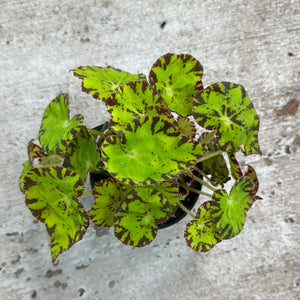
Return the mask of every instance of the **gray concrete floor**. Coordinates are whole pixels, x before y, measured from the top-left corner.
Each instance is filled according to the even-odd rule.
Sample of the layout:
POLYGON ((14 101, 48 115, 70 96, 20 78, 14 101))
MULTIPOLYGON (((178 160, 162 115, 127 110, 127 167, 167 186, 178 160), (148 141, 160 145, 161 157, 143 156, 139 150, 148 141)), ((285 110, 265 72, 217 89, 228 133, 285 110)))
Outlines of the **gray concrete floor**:
MULTIPOLYGON (((299 299, 300 287, 299 261, 300 127, 300 111, 296 106, 289 110, 284 106, 293 99, 300 100, 300 2, 296 0, 274 1, 269 0, 251 1, 232 0, 140 1, 132 0, 118 1, 0 0, 0 88, 1 92, 0 129, 0 175, 0 281, 1 299, 190 299, 299 299), (48 236, 42 223, 36 222, 24 203, 24 197, 18 190, 17 180, 26 156, 26 143, 37 136, 43 110, 59 92, 70 92, 72 115, 83 112, 87 125, 92 126, 108 118, 104 106, 80 92, 80 82, 67 71, 79 65, 110 65, 132 72, 148 72, 153 62, 165 52, 189 53, 198 58, 204 67, 204 86, 220 81, 234 81, 245 86, 261 118, 260 142, 263 155, 244 159, 256 168, 260 181, 260 194, 265 200, 256 203, 248 215, 244 231, 235 238, 217 245, 211 252, 199 254, 186 247, 183 237, 184 222, 159 232, 157 239, 148 247, 136 249, 122 245, 114 237, 111 229, 96 230, 91 226, 82 241, 60 257, 56 265, 51 265, 48 236)), ((92 198, 85 198, 84 205, 91 205, 92 198)))

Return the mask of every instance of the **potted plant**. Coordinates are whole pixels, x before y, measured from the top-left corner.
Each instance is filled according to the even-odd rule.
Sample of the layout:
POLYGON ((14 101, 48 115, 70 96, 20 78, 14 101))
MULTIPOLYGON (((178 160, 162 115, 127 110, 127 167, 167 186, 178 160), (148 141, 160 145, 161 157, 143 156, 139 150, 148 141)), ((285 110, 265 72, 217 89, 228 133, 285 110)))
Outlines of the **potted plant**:
POLYGON ((192 55, 167 53, 158 59, 151 68, 148 79, 142 74, 133 74, 110 67, 81 66, 73 70, 75 76, 81 79, 83 91, 104 102, 111 117, 109 122, 92 129, 85 127, 81 113, 69 119, 69 96, 62 93, 52 100, 44 112, 39 133, 39 143, 31 140, 28 145, 28 157, 19 181, 20 188, 25 194, 25 203, 33 215, 46 226, 51 242, 51 255, 53 263, 60 254, 82 239, 91 221, 98 226, 113 226, 115 236, 124 244, 139 247, 148 245, 155 239, 159 225, 172 218, 179 208, 190 215, 184 234, 187 245, 196 251, 203 252, 212 249, 216 243, 234 237, 242 230, 247 212, 257 199, 258 179, 252 166, 243 171, 234 155, 240 150, 246 155, 261 153, 258 142, 259 118, 244 88, 240 85, 228 82, 219 82, 205 88, 202 84, 203 67, 192 55), (183 204, 190 193, 199 194, 209 198, 199 206, 195 215, 183 204), (83 192, 88 172, 101 176, 90 192, 83 192), (95 195, 95 202, 90 210, 86 211, 78 198, 90 194, 95 195), (231 179, 231 188, 228 193, 224 188, 224 184, 231 179), (202 185, 208 188, 209 192, 200 191, 202 185))

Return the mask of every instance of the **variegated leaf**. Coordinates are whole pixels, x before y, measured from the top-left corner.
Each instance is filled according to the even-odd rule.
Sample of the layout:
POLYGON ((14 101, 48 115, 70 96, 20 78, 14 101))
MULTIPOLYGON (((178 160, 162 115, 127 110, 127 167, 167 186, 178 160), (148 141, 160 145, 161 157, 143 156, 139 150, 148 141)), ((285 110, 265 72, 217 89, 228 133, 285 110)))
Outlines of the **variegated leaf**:
POLYGON ((187 245, 195 251, 200 252, 205 252, 211 250, 215 245, 217 243, 222 240, 222 239, 218 231, 215 223, 210 212, 211 201, 204 202, 198 209, 195 220, 191 220, 187 225, 184 234, 185 240, 186 238, 187 245))
POLYGON ((78 115, 74 116, 70 121, 69 118, 69 99, 67 94, 61 94, 53 99, 45 110, 39 132, 39 140, 42 147, 43 151, 49 154, 57 154, 63 152, 65 148, 74 137, 80 129, 82 125, 83 119, 83 115, 78 115))
POLYGON ((244 175, 239 164, 236 158, 234 153, 227 153, 228 155, 230 166, 231 174, 234 179, 237 180, 244 175))
POLYGON ((87 93, 91 95, 95 98, 104 100, 114 93, 115 89, 126 83, 134 81, 146 80, 146 76, 143 74, 132 74, 112 67, 84 66, 80 66, 74 70, 74 75, 82 80, 82 90, 87 93))
POLYGON ((39 162, 40 161, 42 157, 48 156, 48 154, 44 152, 40 146, 34 143, 34 139, 33 139, 29 141, 27 148, 28 156, 31 163, 34 163, 34 161, 36 158, 39 162))
POLYGON ((217 226, 218 231, 223 239, 229 239, 235 236, 240 233, 243 228, 245 221, 246 214, 251 206, 253 199, 251 192, 253 190, 254 184, 250 178, 246 177, 240 177, 233 186, 231 190, 229 196, 226 191, 222 189, 215 191, 212 197, 212 202, 210 210, 211 210, 212 216, 217 226))
POLYGON ((199 61, 190 55, 188 54, 181 54, 177 55, 172 53, 167 53, 158 59, 152 66, 149 76, 150 85, 154 87, 162 96, 162 97, 166 102, 171 110, 183 116, 191 115, 192 110, 192 104, 196 91, 202 90, 202 80, 203 68, 199 61))
POLYGON ((171 212, 171 206, 166 197, 152 187, 135 187, 133 191, 128 194, 115 213, 114 220, 114 228, 115 236, 124 244, 138 247, 142 247, 147 245, 153 241, 157 233, 157 224, 164 222, 167 219, 171 212))
MULTIPOLYGON (((230 181, 229 174, 229 173, 226 162, 223 156, 223 154, 221 154, 208 159, 204 160, 202 164, 202 169, 204 173, 211 176, 210 179, 211 183, 215 185, 224 185, 229 179, 230 181)), ((211 152, 217 151, 218 149, 215 144, 215 139, 213 138, 211 139, 205 143, 207 149, 211 152)), ((205 132, 200 138, 200 140, 205 141, 207 136, 210 136, 210 133, 205 132)))
POLYGON ((225 151, 230 153, 234 153, 241 150, 247 155, 256 153, 259 154, 261 153, 258 142, 259 118, 250 99, 249 98, 243 86, 234 83, 224 82, 218 82, 208 87, 200 93, 197 93, 193 104, 193 115, 200 126, 208 130, 216 130, 216 138, 220 148, 225 151))
POLYGON ((116 89, 116 93, 112 94, 106 101, 106 104, 108 111, 111 115, 111 125, 113 129, 117 130, 122 130, 126 127, 128 123, 134 119, 141 117, 150 116, 156 116, 158 115, 163 118, 169 119, 173 122, 173 118, 169 110, 164 102, 160 96, 148 85, 147 81, 137 81, 128 83, 116 89))
POLYGON ((32 167, 32 165, 30 161, 30 160, 23 162, 23 169, 19 177, 19 187, 21 191, 21 192, 25 193, 24 186, 24 178, 25 176, 29 171, 32 167))
POLYGON ((91 209, 88 213, 91 219, 95 225, 102 227, 109 227, 113 226, 113 218, 115 210, 118 208, 124 198, 125 198, 126 192, 125 188, 115 180, 111 178, 103 179, 94 184, 93 193, 95 197, 95 202, 91 209))
POLYGON ((60 167, 38 167, 30 170, 24 178, 24 189, 26 193, 25 201, 32 214, 40 221, 44 223, 50 236, 51 246, 51 252, 52 262, 55 262, 58 255, 67 250, 75 243, 81 240, 89 225, 89 221, 87 213, 77 197, 81 195, 84 185, 78 174, 71 170, 60 167))
POLYGON ((96 147, 95 141, 89 133, 84 125, 75 137, 69 144, 66 150, 65 160, 63 166, 75 170, 79 174, 81 178, 85 181, 87 174, 89 170, 96 171, 101 171, 101 165, 100 154, 96 147))
POLYGON ((186 136, 190 139, 194 139, 196 134, 196 129, 195 124, 191 121, 190 121, 188 117, 185 117, 179 116, 176 122, 180 132, 181 132, 182 135, 186 136))
POLYGON ((125 130, 119 135, 112 135, 106 138, 102 146, 102 158, 107 169, 110 174, 125 184, 136 185, 156 184, 179 176, 181 172, 192 167, 204 151, 201 145, 190 140, 178 132, 173 124, 158 117, 146 117, 144 118, 136 119, 129 123, 125 130))

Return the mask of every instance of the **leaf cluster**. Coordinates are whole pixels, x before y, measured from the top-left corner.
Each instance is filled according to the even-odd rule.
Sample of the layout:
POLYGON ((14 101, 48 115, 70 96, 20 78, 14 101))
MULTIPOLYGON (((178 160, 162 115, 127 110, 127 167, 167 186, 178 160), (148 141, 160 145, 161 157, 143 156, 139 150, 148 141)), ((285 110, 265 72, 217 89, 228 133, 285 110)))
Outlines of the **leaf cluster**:
POLYGON ((111 117, 109 121, 93 129, 84 126, 82 114, 69 117, 69 96, 62 93, 52 100, 44 112, 39 133, 39 142, 31 140, 28 145, 28 158, 19 179, 20 188, 25 194, 25 203, 33 215, 45 225, 50 236, 52 262, 56 260, 59 254, 68 249, 83 237, 91 221, 97 226, 114 228, 114 234, 123 244, 140 247, 150 244, 157 234, 158 226, 171 218, 178 209, 188 210, 181 204, 189 192, 195 192, 208 196, 209 200, 201 204, 195 215, 187 211, 193 218, 187 224, 184 236, 188 246, 197 251, 209 251, 217 242, 234 237, 242 230, 248 210, 257 198, 258 180, 254 170, 250 165, 244 173, 234 155, 241 150, 245 155, 261 153, 258 142, 259 118, 243 86, 228 82, 218 82, 203 89, 202 81, 203 67, 192 55, 166 53, 154 63, 147 78, 144 74, 133 74, 111 67, 81 66, 73 70, 75 76, 81 79, 83 91, 104 102, 111 117), (83 195, 84 186, 89 172, 98 173, 101 179, 95 183, 92 192, 96 200, 91 209, 87 212, 78 198, 83 195), (193 182, 201 183, 211 190, 212 195, 193 188, 193 182), (234 182, 229 193, 224 189, 224 184, 231 178, 234 182), (201 125, 202 133, 197 135, 196 124, 201 125))

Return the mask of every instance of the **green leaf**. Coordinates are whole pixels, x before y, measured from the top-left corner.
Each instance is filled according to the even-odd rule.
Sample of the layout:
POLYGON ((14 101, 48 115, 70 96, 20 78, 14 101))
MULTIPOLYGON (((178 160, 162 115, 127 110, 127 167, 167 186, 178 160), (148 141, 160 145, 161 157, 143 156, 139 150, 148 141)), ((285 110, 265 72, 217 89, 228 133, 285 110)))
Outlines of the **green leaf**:
POLYGON ((83 182, 78 174, 71 170, 60 167, 41 167, 34 168, 28 172, 24 178, 24 189, 26 193, 25 201, 32 214, 40 221, 44 223, 50 237, 52 262, 55 262, 58 255, 67 250, 75 243, 81 240, 89 224, 88 216, 82 205, 77 197, 81 195, 84 188, 83 182))
MULTIPOLYGON (((107 131, 109 127, 109 123, 108 121, 103 124, 93 128, 93 130, 97 131, 104 134, 107 131)), ((104 139, 104 135, 103 136, 97 135, 92 133, 92 135, 94 139, 95 140, 98 147, 100 148, 104 139)))
POLYGON ((190 55, 186 54, 181 54, 179 55, 168 53, 158 59, 152 66, 149 76, 149 81, 151 86, 155 87, 156 90, 159 91, 171 110, 183 116, 191 115, 192 110, 192 104, 194 96, 197 90, 202 90, 202 81, 203 68, 199 61, 190 55))
MULTIPOLYGON (((256 196, 259 186, 259 182, 255 171, 253 167, 249 165, 247 165, 248 167, 248 169, 244 176, 247 177, 249 177, 252 181, 254 185, 251 191, 251 195, 253 196, 253 200, 252 204, 255 200, 261 199, 259 200, 263 199, 259 196, 256 196)), ((244 175, 239 164, 234 154, 229 154, 228 152, 229 163, 230 161, 231 174, 235 180, 237 180, 244 175)))
POLYGON ((126 83, 134 81, 146 80, 146 76, 143 74, 133 74, 111 67, 83 66, 74 69, 74 75, 82 80, 82 90, 87 93, 91 95, 95 98, 104 100, 114 93, 115 89, 126 83))
POLYGON ((207 144, 213 141, 215 143, 213 144, 217 144, 215 142, 215 135, 216 131, 215 130, 210 132, 205 132, 201 135, 199 139, 200 143, 204 145, 205 144, 207 144))
POLYGON ((188 117, 185 117, 179 116, 176 122, 180 132, 185 136, 186 136, 190 139, 194 139, 196 134, 196 129, 194 123, 190 121, 188 117))
POLYGON ((222 189, 215 191, 212 197, 211 212, 220 234, 223 239, 229 239, 235 236, 240 233, 244 225, 246 214, 251 206, 253 200, 252 198, 251 191, 253 190, 254 184, 250 178, 246 177, 241 177, 236 181, 231 190, 229 196, 226 191, 222 189))
POLYGON ((247 165, 248 167, 248 169, 246 173, 245 172, 245 177, 247 177, 251 179, 253 183, 253 187, 250 193, 251 193, 252 197, 252 201, 251 206, 256 200, 260 200, 264 199, 257 195, 255 194, 258 192, 259 186, 259 182, 255 171, 253 167, 249 165, 247 165))
POLYGON ((193 104, 193 115, 198 123, 204 128, 208 130, 216 130, 216 135, 217 141, 221 149, 230 153, 235 153, 241 149, 246 155, 256 153, 260 154, 261 153, 258 142, 259 118, 243 86, 234 83, 224 82, 220 82, 212 85, 207 88, 200 93, 197 93, 193 104))
POLYGON ((53 155, 49 155, 41 157, 38 166, 45 166, 43 167, 50 166, 61 166, 64 160, 64 157, 62 155, 58 155, 52 154, 53 155))
POLYGON ((26 192, 24 190, 24 183, 23 181, 24 177, 28 172, 31 168, 39 166, 39 167, 44 166, 48 166, 53 165, 51 166, 62 164, 63 159, 58 155, 49 155, 43 151, 41 147, 39 145, 35 144, 33 139, 29 141, 27 148, 28 156, 29 160, 24 162, 23 165, 23 170, 20 175, 19 180, 19 187, 22 192, 26 192))
POLYGON ((115 210, 119 207, 126 194, 126 189, 119 184, 118 182, 111 178, 107 178, 109 179, 101 180, 95 184, 93 190, 93 194, 95 197, 95 202, 91 209, 88 213, 94 224, 101 227, 109 227, 113 226, 113 218, 115 210))
POLYGON ((230 180, 229 174, 226 163, 222 155, 218 155, 204 161, 203 162, 203 170, 207 175, 211 175, 210 180, 215 186, 218 185, 225 185, 223 184, 230 180))
POLYGON ((174 178, 179 176, 181 172, 192 167, 196 161, 203 153, 203 149, 201 145, 189 140, 178 132, 173 124, 158 117, 147 117, 133 120, 120 135, 114 135, 107 137, 102 146, 102 158, 109 173, 125 184, 130 185, 139 185, 154 184, 174 178))
POLYGON ((210 210, 211 202, 207 201, 202 204, 198 209, 196 215, 196 219, 189 222, 186 227, 184 234, 184 238, 186 239, 187 245, 195 251, 200 252, 205 252, 210 250, 214 247, 216 243, 220 242, 222 239, 213 220, 210 210))
POLYGON ((231 153, 227 153, 228 155, 229 161, 231 172, 232 177, 236 180, 237 180, 244 175, 243 174, 240 166, 235 156, 235 154, 231 153))
POLYGON ((245 172, 245 177, 249 177, 252 181, 254 183, 253 188, 251 191, 251 193, 253 196, 257 193, 259 186, 259 184, 257 176, 255 171, 253 167, 249 165, 247 165, 248 169, 246 173, 245 172))
POLYGON ((171 206, 167 200, 167 198, 158 191, 152 187, 135 187, 127 196, 115 213, 114 220, 114 227, 115 235, 123 244, 139 247, 145 246, 151 243, 157 235, 157 224, 166 221, 171 212, 171 206))
POLYGON ((97 149, 94 140, 89 133, 84 125, 72 141, 71 141, 66 149, 66 153, 65 160, 63 166, 75 170, 79 174, 81 178, 85 181, 87 174, 90 171, 88 170, 97 171, 101 170, 101 165, 100 154, 97 149))
POLYGON ((31 163, 33 163, 35 159, 38 159, 40 161, 41 158, 49 155, 42 150, 42 148, 33 142, 35 140, 33 139, 29 141, 27 148, 28 156, 31 163))
POLYGON ((74 116, 70 121, 69 118, 69 100, 67 94, 60 94, 50 102, 44 113, 39 133, 39 140, 43 150, 50 154, 57 154, 64 151, 65 148, 81 128, 83 119, 83 115, 78 115, 74 116))
POLYGON ((28 144, 28 155, 29 159, 33 166, 49 166, 62 165, 64 158, 61 154, 52 154, 50 155, 44 152, 41 147, 36 144, 35 144, 32 139, 28 144))
POLYGON ((23 170, 20 175, 19 180, 19 187, 21 191, 21 192, 25 193, 24 186, 24 178, 29 171, 31 169, 32 165, 30 161, 25 161, 23 164, 23 170))
POLYGON ((156 192, 160 193, 163 197, 165 197, 170 204, 177 207, 178 202, 182 201, 185 199, 186 195, 181 194, 179 191, 179 185, 178 181, 173 181, 169 182, 163 182, 159 184, 150 186, 148 187, 151 188, 156 192))
MULTIPOLYGON (((214 185, 222 185, 231 179, 229 177, 229 173, 226 162, 223 156, 223 154, 221 154, 205 160, 202 163, 202 169, 207 175, 211 175, 210 180, 213 184, 214 185)), ((218 149, 215 145, 215 140, 213 137, 211 140, 206 143, 206 146, 209 151, 210 152, 214 152, 218 150, 218 149)), ((205 132, 200 139, 201 140, 205 140, 205 136, 211 134, 206 132, 205 132)))
POLYGON ((112 127, 116 130, 122 130, 127 126, 128 122, 139 117, 151 116, 155 116, 159 115, 164 118, 174 119, 160 96, 148 85, 147 81, 139 81, 137 82, 131 82, 124 85, 116 89, 116 93, 112 94, 106 101, 106 104, 108 111, 111 115, 111 123, 112 127))
MULTIPOLYGON (((255 171, 254 168, 249 165, 248 164, 248 169, 244 176, 250 178, 254 184, 252 189, 250 193, 251 193, 252 197, 252 202, 251 206, 256 200, 262 200, 262 198, 261 197, 256 195, 257 191, 258 191, 259 185, 258 179, 255 171)), ((231 173, 232 177, 236 180, 243 176, 243 173, 239 164, 234 154, 229 154, 228 152, 229 164, 230 162, 231 173)))

